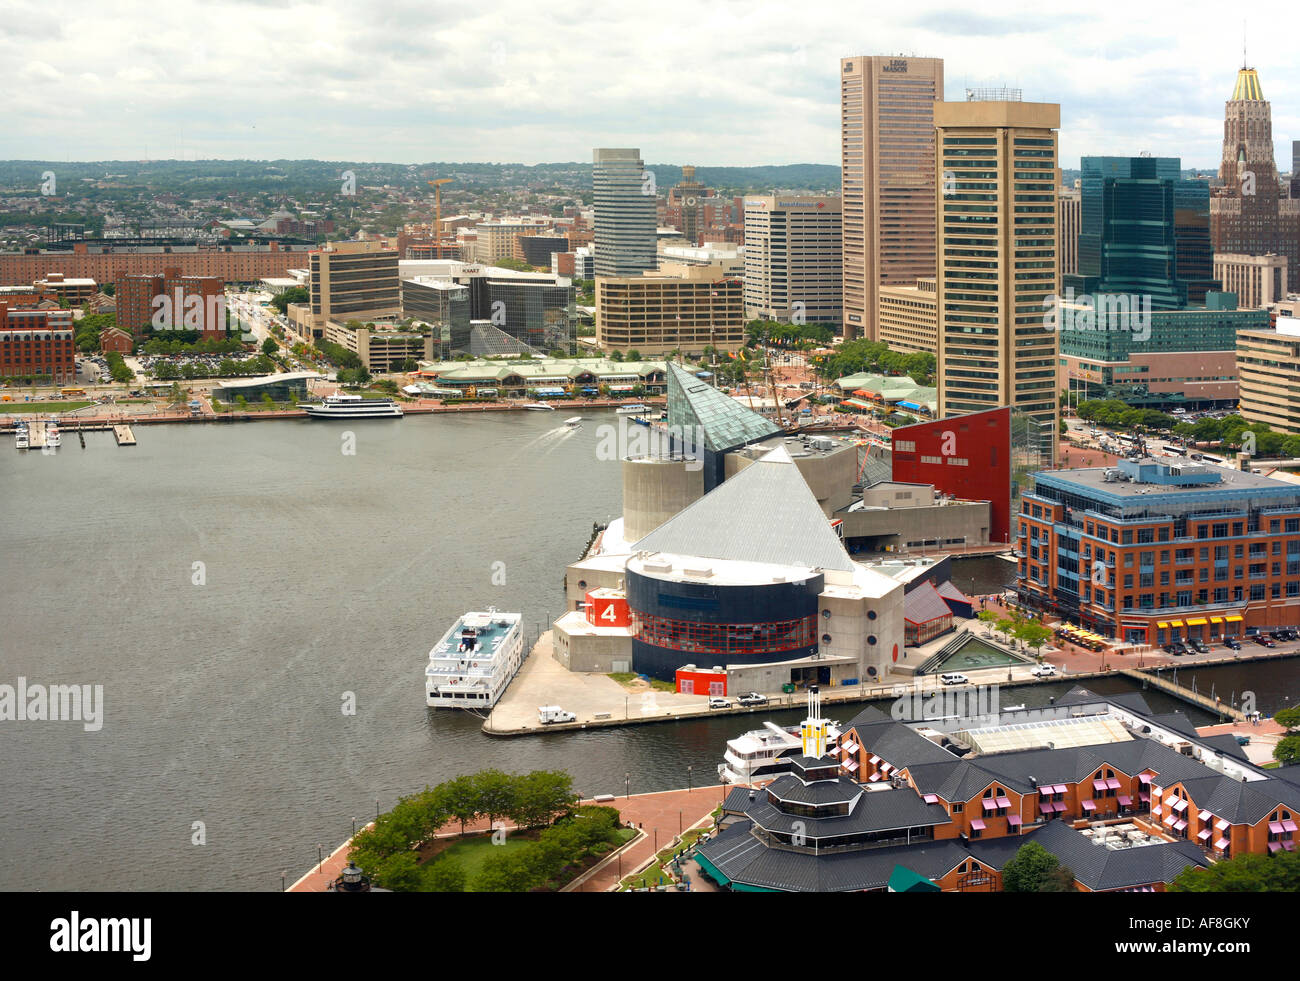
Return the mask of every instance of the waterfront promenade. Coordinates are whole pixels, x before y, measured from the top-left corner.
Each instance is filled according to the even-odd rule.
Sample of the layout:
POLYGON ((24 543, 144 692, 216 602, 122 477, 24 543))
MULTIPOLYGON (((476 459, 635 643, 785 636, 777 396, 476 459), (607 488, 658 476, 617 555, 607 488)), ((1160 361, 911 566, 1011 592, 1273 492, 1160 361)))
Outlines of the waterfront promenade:
MULTIPOLYGON (((569 891, 606 891, 616 888, 621 878, 647 863, 657 852, 668 846, 676 835, 705 821, 721 803, 728 788, 722 785, 707 785, 662 792, 582 799, 580 803, 611 807, 618 809, 623 823, 635 826, 645 833, 579 879, 569 891)), ((327 892, 347 864, 352 842, 347 839, 284 890, 296 893, 327 892)), ((451 821, 436 837, 460 837, 459 822, 451 821)), ((483 832, 489 829, 485 818, 465 826, 467 832, 483 832)), ((506 824, 507 833, 517 830, 514 825, 506 824)))

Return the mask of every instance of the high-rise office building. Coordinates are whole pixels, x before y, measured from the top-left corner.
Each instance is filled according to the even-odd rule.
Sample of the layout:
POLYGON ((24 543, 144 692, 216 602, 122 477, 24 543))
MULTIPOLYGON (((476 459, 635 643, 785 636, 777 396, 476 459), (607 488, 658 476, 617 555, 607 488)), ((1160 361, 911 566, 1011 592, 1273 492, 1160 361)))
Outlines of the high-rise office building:
POLYGON ((398 272, 399 252, 374 241, 334 242, 311 254, 309 288, 310 302, 309 319, 302 325, 311 330, 313 337, 323 337, 326 323, 333 320, 342 324, 352 320, 367 321, 400 317, 401 311, 400 282, 398 272))
POLYGON ((1295 140, 1292 144, 1292 164, 1291 199, 1300 200, 1300 140, 1295 140))
POLYGON ((709 346, 721 351, 737 351, 745 344, 744 293, 740 279, 727 275, 721 266, 693 266, 666 262, 662 271, 651 275, 623 277, 596 277, 596 341, 603 351, 637 351, 647 355, 661 355, 677 350, 688 356, 700 355, 709 346))
POLYGON ((878 56, 857 56, 841 59, 841 103, 844 336, 878 340, 878 289, 881 284, 908 285, 935 273, 935 204, 934 103, 943 98, 943 59, 878 56))
POLYGON ((934 107, 937 170, 945 175, 936 197, 939 210, 938 236, 942 244, 936 283, 938 314, 938 415, 960 415, 1008 405, 1055 432, 1058 411, 1056 386, 1057 334, 1044 316, 1059 293, 1057 219, 1059 105, 1021 102, 1016 89, 968 93, 968 102, 937 102, 934 107))
POLYGON ((1288 272, 1287 257, 1274 254, 1259 256, 1240 256, 1225 253, 1214 256, 1215 277, 1221 282, 1223 290, 1237 294, 1239 306, 1244 309, 1266 309, 1288 297, 1288 272))
POLYGON ((1226 104, 1223 149, 1219 176, 1223 186, 1211 200, 1211 232, 1214 252, 1247 255, 1281 254, 1287 256, 1289 269, 1300 269, 1300 199, 1283 198, 1274 156, 1270 103, 1264 100, 1256 69, 1244 67, 1239 71, 1232 97, 1226 104))
POLYGON ((841 264, 841 202, 837 196, 749 196, 744 201, 745 251, 744 257, 745 313, 748 319, 758 318, 805 324, 823 324, 839 327, 842 315, 841 264))
POLYGON ((1207 289, 1214 285, 1208 249, 1208 187, 1204 182, 1182 180, 1180 159, 1168 157, 1082 157, 1082 222, 1077 239, 1077 272, 1063 277, 1063 286, 1080 294, 1117 294, 1148 297, 1152 310, 1180 309, 1189 305, 1191 295, 1199 294, 1202 303, 1207 289), (1195 292, 1181 275, 1183 269, 1197 276, 1195 292))
POLYGON ((1081 224, 1081 191, 1077 188, 1061 188, 1059 192, 1058 209, 1058 220, 1060 235, 1060 272, 1062 276, 1078 273, 1078 240, 1081 224))
POLYGON ((638 148, 598 148, 593 151, 593 181, 595 270, 596 276, 632 276, 656 269, 656 199, 654 182, 646 171, 638 148))
POLYGON ((668 191, 667 205, 677 222, 675 226, 682 232, 682 236, 693 246, 700 246, 703 227, 704 197, 713 195, 713 189, 707 188, 695 178, 695 167, 687 165, 682 167, 682 180, 668 191))

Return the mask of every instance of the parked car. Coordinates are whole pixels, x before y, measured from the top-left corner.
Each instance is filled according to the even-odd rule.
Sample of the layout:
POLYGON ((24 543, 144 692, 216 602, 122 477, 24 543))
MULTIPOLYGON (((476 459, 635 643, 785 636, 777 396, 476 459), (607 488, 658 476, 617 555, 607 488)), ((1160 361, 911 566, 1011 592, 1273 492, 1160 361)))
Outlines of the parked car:
POLYGON ((768 700, 765 696, 756 692, 749 692, 742 695, 738 698, 738 703, 742 706, 754 706, 766 704, 768 700))
POLYGON ((1197 653, 1207 653, 1209 649, 1203 642, 1197 639, 1192 639, 1187 642, 1189 647, 1193 649, 1197 653))
POLYGON ((708 702, 708 709, 724 709, 732 707, 731 702, 725 698, 719 697, 711 697, 708 702))
POLYGON ((1175 641, 1166 645, 1164 649, 1167 653, 1174 655, 1182 655, 1186 653, 1185 645, 1179 641, 1175 641))
POLYGON ((969 680, 964 674, 958 673, 946 673, 940 675, 940 680, 945 686, 969 684, 969 680))
POLYGON ((1037 665, 1032 669, 1031 674, 1036 677, 1052 677, 1057 674, 1057 670, 1055 664, 1046 663, 1037 665))
POLYGON ((1235 651, 1238 651, 1242 649, 1242 644, 1235 638, 1227 638, 1223 641, 1226 647, 1235 651))
POLYGON ((1254 643, 1267 648, 1272 648, 1276 647, 1276 643, 1271 639, 1261 634, 1257 634, 1250 638, 1254 643))

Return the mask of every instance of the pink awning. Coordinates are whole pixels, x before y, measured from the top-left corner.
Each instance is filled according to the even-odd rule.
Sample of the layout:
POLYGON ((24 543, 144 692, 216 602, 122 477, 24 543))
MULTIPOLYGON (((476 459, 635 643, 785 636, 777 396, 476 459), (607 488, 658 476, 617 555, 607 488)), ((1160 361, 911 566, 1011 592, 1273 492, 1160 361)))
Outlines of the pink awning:
POLYGON ((937 803, 938 799, 937 795, 933 794, 927 794, 923 796, 924 803, 930 804, 937 803))
POLYGON ((879 756, 873 755, 869 758, 869 762, 874 765, 881 762, 879 756))
POLYGON ((1068 792, 1067 786, 1062 784, 1058 784, 1053 787, 1054 793, 1064 794, 1068 792))
POLYGON ((1130 806, 1132 802, 1132 798, 1127 795, 1121 795, 1117 798, 1120 806, 1130 806))
POLYGON ((1214 823, 1217 830, 1223 831, 1227 830, 1230 826, 1228 822, 1224 819, 1220 819, 1214 823))
POLYGON ((985 798, 982 802, 983 810, 987 812, 996 809, 998 806, 996 800, 989 798, 985 798))
POLYGON ((1002 796, 996 798, 997 806, 1001 808, 1003 807, 1007 808, 1011 807, 1011 803, 1008 797, 1002 796))
POLYGON ((1105 779, 1093 779, 1093 786, 1095 791, 1102 791, 1108 788, 1105 779))
POLYGON ((1206 821, 1212 817, 1212 813, 1205 809, 1204 809, 1199 812, 1198 816, 1198 820, 1202 821, 1206 821))
POLYGON ((892 769, 892 765, 887 762, 882 762, 879 769, 882 774, 886 774, 892 769))
POLYGON ((1214 844, 1215 849, 1219 850, 1223 850, 1227 848, 1229 844, 1229 840, 1225 837, 1217 840, 1214 844))
POLYGON ((1022 822, 1021 817, 1017 814, 1010 814, 1007 819, 1009 826, 1019 826, 1022 822))
POLYGON ((981 830, 985 829, 985 822, 981 819, 972 819, 970 827, 974 830, 981 830))
POLYGON ((1064 812, 1068 810, 1068 805, 1063 802, 1055 802, 1053 805, 1054 810, 1059 813, 1064 812))
POLYGON ((1169 813, 1164 819, 1163 823, 1167 826, 1171 826, 1179 819, 1175 813, 1169 813))
POLYGON ((1174 830, 1178 831, 1182 831, 1188 826, 1188 822, 1185 820, 1178 820, 1174 826, 1174 830))
POLYGON ((1106 778, 1106 785, 1107 789, 1119 789, 1121 786, 1121 781, 1117 778, 1106 778))
POLYGON ((1180 812, 1180 813, 1188 807, 1188 803, 1186 799, 1178 799, 1173 805, 1174 810, 1180 812))
POLYGON ((1288 839, 1281 842, 1283 849, 1289 851, 1293 851, 1296 847, 1296 843, 1292 840, 1288 839))
POLYGON ((1084 811, 1092 811, 1096 809, 1096 803, 1092 800, 1085 800, 1080 803, 1084 811))
POLYGON ((855 771, 859 768, 859 764, 855 761, 849 760, 842 764, 843 768, 851 773, 855 771))
POLYGON ((1149 802, 1151 798, 1149 793, 1145 791, 1141 791, 1139 794, 1139 799, 1143 802, 1149 802))
POLYGON ((858 745, 851 740, 849 740, 840 748, 849 753, 856 753, 858 749, 858 745))
POLYGON ((868 782, 873 782, 881 780, 881 775, 878 773, 874 773, 868 778, 868 782))
POLYGON ((1151 776, 1145 773, 1142 773, 1138 775, 1139 782, 1142 784, 1149 784, 1151 781, 1151 776))
POLYGON ((1198 833, 1197 838, 1203 841, 1209 838, 1212 833, 1211 829, 1207 828, 1198 833))
POLYGON ((1054 805, 1050 802, 1046 802, 1044 801, 1039 804, 1040 811, 1045 814, 1054 813, 1054 805))
POLYGON ((837 746, 828 749, 828 754, 832 756, 836 756, 842 751, 843 747, 837 746))
POLYGON ((1283 830, 1283 825, 1279 822, 1270 822, 1268 827, 1271 834, 1281 834, 1283 830))
POLYGON ((1162 812, 1161 807, 1157 804, 1153 804, 1150 810, 1150 813, 1155 816, 1159 816, 1162 812))
POLYGON ((1293 820, 1284 820, 1282 824, 1284 831, 1294 832, 1298 830, 1297 823, 1293 820))
POLYGON ((1281 843, 1277 841, 1271 841, 1267 843, 1268 849, 1270 853, 1274 853, 1281 850, 1281 843))

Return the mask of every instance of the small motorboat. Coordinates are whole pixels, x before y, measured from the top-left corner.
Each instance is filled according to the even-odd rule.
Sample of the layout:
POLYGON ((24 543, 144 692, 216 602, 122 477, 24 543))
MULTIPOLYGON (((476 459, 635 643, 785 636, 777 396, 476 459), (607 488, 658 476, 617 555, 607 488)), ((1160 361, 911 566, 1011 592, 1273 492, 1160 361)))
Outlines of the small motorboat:
POLYGON ((574 416, 565 420, 564 425, 570 428, 581 428, 582 416, 574 416))

